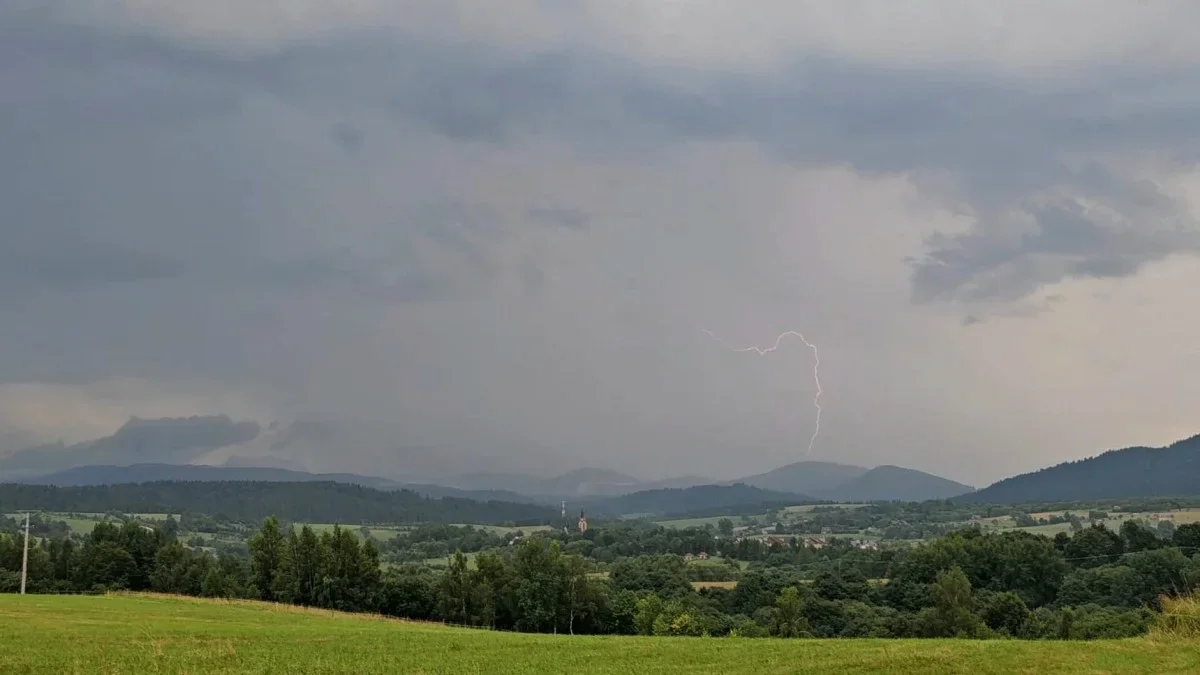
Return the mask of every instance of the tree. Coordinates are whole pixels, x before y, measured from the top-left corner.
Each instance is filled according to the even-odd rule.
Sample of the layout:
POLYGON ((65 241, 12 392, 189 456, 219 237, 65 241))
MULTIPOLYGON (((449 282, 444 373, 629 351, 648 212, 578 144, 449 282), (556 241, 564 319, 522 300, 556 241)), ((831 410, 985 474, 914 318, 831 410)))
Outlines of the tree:
POLYGON ((1029 620, 1030 611, 1020 596, 1011 591, 992 595, 984 605, 982 613, 984 621, 988 627, 1014 637, 1020 635, 1025 623, 1029 620))
POLYGON ((507 626, 510 622, 513 614, 511 597, 512 575, 501 557, 496 552, 481 552, 475 558, 476 571, 474 575, 480 618, 483 624, 496 628, 498 621, 504 621, 507 626))
POLYGON ((289 550, 286 562, 289 569, 284 576, 291 602, 302 605, 317 606, 322 579, 322 573, 326 566, 327 551, 323 548, 320 540, 309 525, 303 525, 298 535, 289 538, 289 550))
POLYGON ((517 611, 516 626, 518 630, 532 632, 547 632, 557 627, 556 620, 559 616, 560 600, 563 596, 558 542, 548 543, 541 537, 530 537, 518 546, 514 558, 514 572, 516 579, 514 593, 517 611))
POLYGON ((652 635, 655 623, 664 610, 664 602, 656 595, 651 593, 637 601, 637 607, 634 621, 638 635, 652 635))
POLYGON ((961 568, 956 566, 939 574, 932 588, 934 607, 923 614, 926 635, 930 637, 976 637, 982 633, 982 622, 974 611, 971 583, 961 568))
POLYGON ((1113 561, 1124 552, 1124 543, 1121 536, 1102 525, 1093 525, 1076 533, 1071 539, 1064 552, 1065 556, 1073 562, 1077 567, 1096 567, 1113 561))
POLYGON ((1176 526, 1173 533, 1172 542, 1176 547, 1183 549, 1190 554, 1193 554, 1200 550, 1200 523, 1188 523, 1176 526))
POLYGON ((470 601, 473 594, 471 577, 468 572, 466 556, 460 551, 456 551, 441 579, 438 595, 441 615, 447 621, 464 625, 471 623, 470 601))
POLYGON ((730 537, 733 535, 734 525, 731 519, 727 518, 721 518, 717 524, 717 528, 720 535, 724 537, 730 537))
POLYGON ((163 523, 162 530, 164 538, 168 540, 174 540, 177 536, 179 528, 178 522, 169 514, 163 523))
POLYGON ((1075 614, 1071 607, 1064 607, 1061 611, 1057 634, 1058 640, 1068 640, 1072 639, 1075 614))
POLYGON ((567 630, 569 634, 574 634, 574 628, 577 615, 585 612, 591 598, 590 590, 583 559, 578 556, 560 556, 558 560, 558 572, 560 576, 559 586, 563 595, 560 606, 565 608, 567 616, 567 630))
POLYGON ((249 541, 249 546, 251 561, 251 574, 252 582, 258 592, 258 598, 267 601, 275 601, 278 597, 277 580, 280 575, 284 560, 286 543, 277 518, 271 516, 265 519, 259 530, 249 541))
POLYGON ((177 540, 171 540, 168 544, 160 549, 156 556, 156 564, 151 576, 151 587, 155 592, 181 594, 185 592, 184 580, 190 560, 189 551, 177 540))
POLYGON ((1171 541, 1175 531, 1175 524, 1172 520, 1164 519, 1158 522, 1157 527, 1157 533, 1159 537, 1166 541, 1171 541))
POLYGON ((98 542, 88 541, 81 550, 78 572, 78 586, 89 590, 98 587, 113 590, 130 588, 130 580, 136 569, 136 562, 131 554, 114 541, 104 540, 98 542))
POLYGON ((1132 520, 1127 520, 1120 526, 1120 535, 1124 542, 1124 551, 1131 553, 1156 549, 1161 547, 1162 543, 1155 533, 1132 520))
POLYGON ((789 586, 781 592, 775 603, 775 616, 772 628, 772 634, 778 637, 794 638, 809 634, 809 623, 804 614, 804 604, 799 591, 795 586, 789 586))

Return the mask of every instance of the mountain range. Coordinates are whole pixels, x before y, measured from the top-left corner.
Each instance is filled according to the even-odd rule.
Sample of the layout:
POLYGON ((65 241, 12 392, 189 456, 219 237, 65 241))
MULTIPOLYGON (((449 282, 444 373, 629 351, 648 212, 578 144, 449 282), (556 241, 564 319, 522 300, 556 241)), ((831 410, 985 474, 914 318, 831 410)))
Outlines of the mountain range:
MULTIPOLYGON (((515 466, 515 461, 484 462, 465 454, 432 447, 402 446, 385 441, 379 429, 308 421, 262 428, 256 422, 236 422, 222 414, 217 416, 147 420, 132 418, 112 435, 76 444, 41 445, 0 454, 0 481, 69 486, 162 481, 205 481, 346 482, 385 490, 407 488, 432 497, 452 496, 517 502, 599 504, 605 499, 640 493, 656 493, 680 499, 669 491, 698 486, 741 487, 710 494, 719 501, 736 493, 738 500, 784 500, 852 501, 941 499, 971 492, 971 487, 919 471, 890 466, 870 468, 825 462, 798 462, 765 473, 723 481, 700 476, 684 476, 663 480, 645 480, 603 468, 578 468, 543 476, 526 467, 504 471, 489 470, 494 465, 515 466), (354 452, 336 452, 351 447, 354 452)), ((534 454, 532 462, 542 469, 555 468, 534 454)))
POLYGON ((888 465, 871 468, 821 461, 797 462, 763 473, 726 480, 689 475, 665 480, 644 480, 604 468, 570 468, 570 460, 539 449, 510 453, 500 448, 486 456, 434 447, 399 445, 388 440, 387 428, 306 421, 265 427, 221 416, 130 420, 112 435, 70 445, 61 443, 27 446, 27 436, 10 433, 0 434, 0 481, 69 486, 166 481, 347 482, 383 490, 408 489, 433 498, 449 497, 555 505, 560 500, 607 510, 618 498, 639 494, 619 508, 636 510, 638 498, 650 503, 691 503, 702 494, 717 502, 828 501, 918 501, 949 498, 979 503, 1039 502, 1200 494, 1200 435, 1160 448, 1130 447, 1004 479, 981 490, 921 471, 888 465), (695 487, 724 489, 706 492, 695 487))
POLYGON ((983 503, 1057 502, 1067 501, 1151 497, 1170 497, 1200 494, 1200 434, 1160 448, 1139 446, 1109 451, 1093 457, 1059 464, 1033 472, 1007 478, 977 492, 958 498, 964 501, 983 503))

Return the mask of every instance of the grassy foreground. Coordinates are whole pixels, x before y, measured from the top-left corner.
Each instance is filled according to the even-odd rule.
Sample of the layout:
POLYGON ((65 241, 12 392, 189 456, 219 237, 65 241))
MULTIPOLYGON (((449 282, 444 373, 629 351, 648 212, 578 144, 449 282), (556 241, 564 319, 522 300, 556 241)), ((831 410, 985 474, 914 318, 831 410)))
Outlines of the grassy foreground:
POLYGON ((1140 639, 1091 643, 1069 642, 866 640, 781 640, 542 636, 475 631, 247 602, 227 602, 134 595, 91 596, 1 596, 0 601, 0 673, 407 673, 740 673, 1026 673, 1200 672, 1200 642, 1178 639, 1140 639))

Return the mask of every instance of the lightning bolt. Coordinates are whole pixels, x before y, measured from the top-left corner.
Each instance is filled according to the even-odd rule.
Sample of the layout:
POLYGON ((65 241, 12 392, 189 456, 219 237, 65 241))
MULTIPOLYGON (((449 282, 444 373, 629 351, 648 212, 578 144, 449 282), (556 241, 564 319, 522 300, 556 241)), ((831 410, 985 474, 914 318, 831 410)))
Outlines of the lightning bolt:
POLYGON ((811 455, 820 431, 821 411, 820 399, 822 391, 819 375, 820 359, 817 346, 807 340, 803 334, 795 331, 788 331, 781 334, 776 338, 774 345, 768 348, 752 347, 739 348, 729 344, 707 329, 701 330, 717 343, 732 351, 742 353, 753 352, 762 357, 778 350, 783 340, 788 337, 798 338, 803 344, 812 350, 814 358, 813 377, 816 388, 813 404, 816 410, 815 425, 813 433, 808 444, 807 455, 811 455))

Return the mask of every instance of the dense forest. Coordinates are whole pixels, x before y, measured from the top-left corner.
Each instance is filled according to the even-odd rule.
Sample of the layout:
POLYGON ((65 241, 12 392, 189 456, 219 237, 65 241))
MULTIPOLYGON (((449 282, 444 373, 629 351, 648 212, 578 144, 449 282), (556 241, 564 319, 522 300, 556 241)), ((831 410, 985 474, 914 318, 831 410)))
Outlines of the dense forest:
POLYGON ((592 513, 613 515, 632 514, 657 514, 661 515, 690 514, 701 512, 716 512, 723 513, 730 508, 751 507, 758 512, 771 508, 780 508, 790 505, 817 502, 813 498, 802 495, 768 490, 739 483, 732 485, 703 485, 684 488, 664 488, 640 491, 589 504, 588 508, 592 513))
POLYGON ((59 512, 102 513, 117 511, 132 513, 204 513, 244 522, 258 522, 272 514, 293 522, 387 523, 464 523, 534 525, 548 523, 559 518, 558 510, 545 506, 494 501, 486 502, 454 497, 428 498, 409 490, 384 491, 348 484, 328 482, 307 482, 303 483, 226 481, 222 482, 155 482, 151 483, 64 487, 12 484, 0 484, 0 513, 22 510, 41 510, 59 512))
MULTIPOLYGON (((720 544, 731 522, 711 530, 695 528, 676 533, 653 527, 607 526, 581 534, 530 535, 469 557, 457 551, 443 570, 419 564, 382 565, 379 545, 340 527, 318 533, 306 525, 296 530, 269 516, 254 533, 244 555, 195 549, 177 539, 178 524, 171 518, 155 529, 136 522, 100 523, 85 537, 44 538, 29 552, 29 592, 144 590, 215 597, 240 597, 519 631, 713 636, 914 637, 1016 637, 1032 639, 1086 639, 1140 635, 1152 621, 1161 596, 1191 592, 1200 582, 1200 525, 1181 524, 1169 538, 1129 521, 1117 533, 1098 525, 1052 538, 1018 532, 989 534, 969 528, 914 547, 864 552, 842 543, 814 550, 798 539, 767 546, 761 561, 744 570, 728 561, 712 566, 738 578, 734 588, 695 588, 696 572, 677 551, 720 544)), ((0 533, 0 591, 14 591, 19 583, 20 537, 0 533)), ((414 531, 410 544, 473 533, 432 526, 414 531)))
POLYGON ((1137 447, 1110 451, 1095 457, 1061 464, 1005 479, 979 491, 957 498, 958 501, 977 503, 1020 503, 1025 502, 1112 499, 1193 495, 1200 494, 1200 434, 1163 448, 1137 447))

